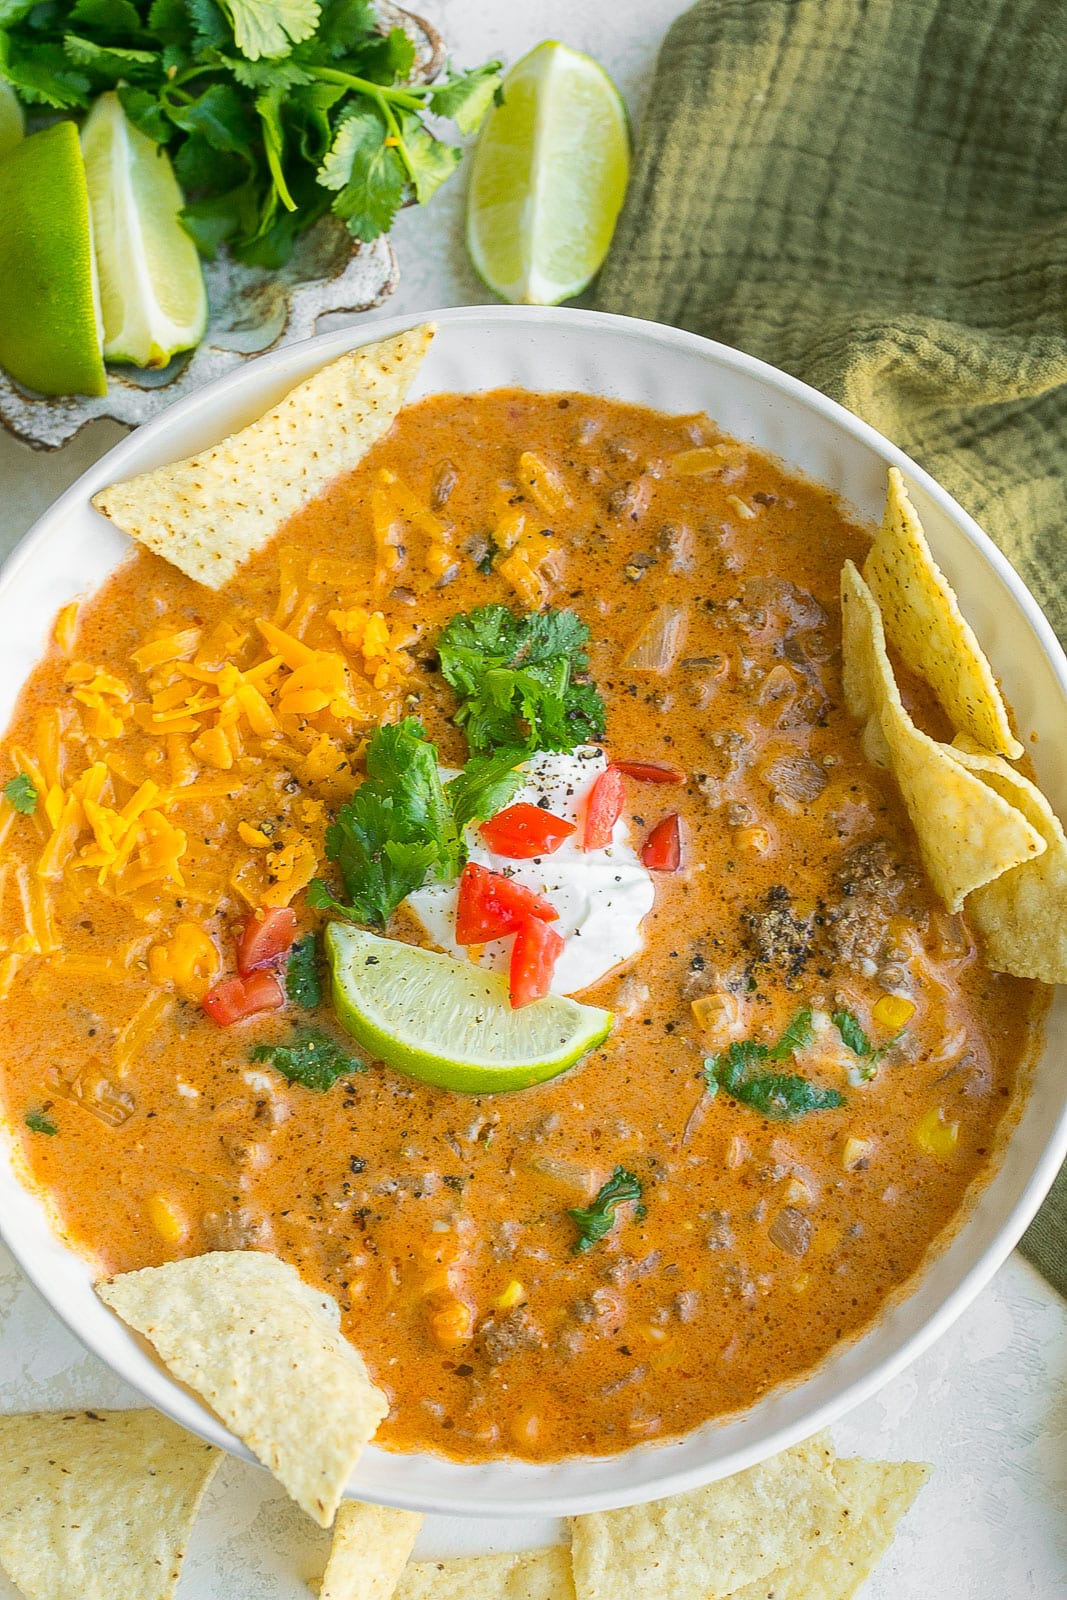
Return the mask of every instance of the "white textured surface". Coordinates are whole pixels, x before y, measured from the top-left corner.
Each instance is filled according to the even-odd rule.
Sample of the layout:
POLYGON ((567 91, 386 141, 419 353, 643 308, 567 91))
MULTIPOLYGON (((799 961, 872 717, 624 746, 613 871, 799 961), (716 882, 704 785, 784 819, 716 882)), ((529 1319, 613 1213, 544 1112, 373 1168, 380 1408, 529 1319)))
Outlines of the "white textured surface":
MULTIPOLYGON (((867 1600, 921 1600, 946 1594, 972 1600, 1063 1600, 1067 1592, 1067 1308, 1019 1258, 1013 1256, 951 1331, 911 1368, 834 1429, 839 1450, 929 1459, 936 1469, 887 1561, 867 1590, 867 1600)), ((255 1468, 227 1460, 210 1490, 179 1593, 182 1600, 270 1600, 307 1595, 304 1580, 325 1562, 325 1539, 255 1468)), ((658 40, 681 5, 670 0, 425 0, 460 61, 473 61, 492 51, 514 58, 543 37, 557 36, 598 56, 615 75, 634 112, 639 106, 658 40)), ((0 1248, 0 1399, 5 1409, 136 1403, 136 1398, 66 1332, 0 1248)), ((488 298, 464 260, 460 231, 461 195, 458 187, 441 191, 428 211, 403 215, 393 237, 403 270, 400 288, 381 316, 488 298)), ((6 552, 52 500, 123 433, 102 423, 58 454, 43 458, 0 436, 0 553, 6 552)), ((550 1536, 550 1524, 429 1520, 420 1542, 420 1554, 521 1546, 550 1536)), ((15 1595, 0 1577, 1 1600, 15 1595)))

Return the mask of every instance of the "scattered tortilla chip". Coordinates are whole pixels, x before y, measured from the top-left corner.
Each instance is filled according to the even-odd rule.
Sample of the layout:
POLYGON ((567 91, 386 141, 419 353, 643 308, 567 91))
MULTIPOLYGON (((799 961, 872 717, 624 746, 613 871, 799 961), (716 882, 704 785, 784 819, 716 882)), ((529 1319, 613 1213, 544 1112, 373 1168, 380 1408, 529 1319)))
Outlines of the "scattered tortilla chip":
POLYGON ((975 749, 962 739, 953 746, 960 761, 1025 816, 1046 842, 1046 851, 1037 858, 1008 871, 970 895, 965 905, 969 921, 982 938, 985 960, 991 968, 1052 984, 1067 982, 1067 835, 1041 790, 1000 758, 975 749))
POLYGON ((920 1463, 876 1462, 858 1459, 834 1460, 830 1470, 848 1506, 848 1523, 837 1539, 814 1546, 801 1560, 785 1566, 758 1582, 744 1587, 722 1600, 852 1600, 890 1546, 898 1524, 930 1475, 930 1467, 920 1463))
POLYGON ((438 1561, 413 1562, 405 1569, 395 1593, 395 1600, 574 1600, 575 1592, 569 1552, 562 1546, 518 1554, 498 1554, 438 1561))
POLYGON ((343 1501, 337 1511, 328 1563, 319 1591, 320 1600, 392 1600, 398 1580, 407 1562, 424 1519, 423 1514, 351 1501, 343 1501))
POLYGON ((292 1267, 263 1252, 216 1252, 124 1274, 97 1286, 99 1295, 123 1320, 150 1341, 172 1374, 197 1393, 275 1476, 291 1496, 320 1526, 329 1526, 358 1457, 389 1408, 385 1394, 371 1382, 360 1354, 341 1336, 336 1302, 309 1289, 292 1267))
POLYGON ((965 733, 986 750, 1018 758, 1024 752, 1011 731, 1006 708, 989 663, 961 611, 956 596, 934 560, 900 471, 891 467, 883 523, 862 570, 882 613, 886 637, 908 667, 929 683, 957 732, 965 733))
MULTIPOLYGON (((915 726, 902 703, 886 650, 881 614, 871 592, 852 562, 844 563, 841 586, 845 698, 851 712, 884 740, 890 767, 898 783, 916 833, 927 874, 949 911, 957 912, 968 894, 1045 851, 1047 842, 1023 814, 967 768, 957 751, 932 739, 915 726)), ((871 739, 865 734, 865 748, 874 756, 871 739)))
POLYGON ((205 1490, 221 1459, 221 1453, 153 1410, 108 1411, 0 1416, 0 1567, 29 1600, 169 1600, 178 1585, 185 1549, 205 1490))
POLYGON ((576 1600, 708 1600, 709 1596, 729 1595, 801 1560, 826 1541, 841 1539, 848 1524, 848 1508, 820 1454, 802 1445, 722 1481, 656 1502, 572 1519, 572 1552, 576 1600))
POLYGON ((340 475, 353 469, 395 419, 436 330, 427 324, 343 355, 301 383, 258 420, 205 452, 100 490, 91 503, 134 538, 197 581, 215 590, 225 585, 246 560, 268 544, 287 519, 340 475))

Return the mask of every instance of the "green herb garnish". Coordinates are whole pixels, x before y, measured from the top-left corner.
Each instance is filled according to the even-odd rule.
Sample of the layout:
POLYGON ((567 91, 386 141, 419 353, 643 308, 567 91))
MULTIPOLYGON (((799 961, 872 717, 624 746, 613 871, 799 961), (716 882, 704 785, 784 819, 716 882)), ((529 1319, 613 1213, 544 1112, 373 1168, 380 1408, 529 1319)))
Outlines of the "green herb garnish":
POLYGON ((4 797, 17 812, 26 815, 33 814, 38 798, 38 793, 30 777, 21 771, 7 782, 3 789, 4 797))
POLYGON ((620 1165, 616 1167, 612 1176, 603 1185, 589 1208, 570 1209, 569 1214, 576 1224, 579 1236, 573 1247, 574 1253, 583 1253, 590 1249, 610 1232, 616 1221, 616 1208, 624 1202, 640 1202, 642 1195, 642 1185, 639 1179, 620 1165))
POLYGON ((462 152, 432 131, 426 117, 451 119, 462 134, 474 131, 500 90, 499 63, 493 61, 430 85, 408 84, 416 49, 403 29, 380 33, 372 0, 142 0, 9 0, 0 6, 0 75, 30 107, 84 110, 101 91, 116 90, 128 116, 152 141, 169 149, 188 201, 182 219, 203 253, 210 257, 224 240, 246 262, 273 269, 286 262, 297 236, 331 208, 355 238, 368 241, 388 230, 399 208, 413 199, 424 204, 458 165, 462 152))
POLYGON ((24 1117, 25 1125, 33 1132, 50 1136, 58 1135, 58 1127, 42 1110, 32 1109, 24 1117))
POLYGON ((366 753, 367 778, 344 805, 325 833, 326 855, 339 866, 350 904, 341 904, 318 879, 309 886, 308 901, 314 908, 335 910, 356 920, 384 927, 399 903, 432 875, 440 879, 456 877, 466 859, 461 830, 467 823, 496 813, 522 783, 522 775, 511 770, 523 752, 512 750, 473 759, 445 789, 440 780, 437 747, 425 738, 421 725, 413 718, 380 727, 371 737, 366 753))
POLYGON ((587 668, 588 626, 570 610, 550 610, 517 616, 503 605, 488 605, 452 618, 436 642, 443 674, 460 701, 456 718, 474 752, 484 753, 511 746, 527 753, 537 750, 567 751, 604 733, 604 704, 593 683, 580 681, 587 668))
POLYGON ((310 932, 294 944, 289 956, 285 977, 286 995, 291 1003, 304 1009, 311 1009, 318 1006, 322 999, 322 987, 318 962, 318 941, 315 932, 310 932))
POLYGON ((843 1042, 860 1060, 852 1074, 856 1082, 865 1082, 873 1078, 882 1061, 891 1049, 898 1043, 904 1032, 903 1027, 882 1046, 876 1047, 869 1038, 856 1015, 846 1009, 832 1013, 832 1020, 843 1042))
POLYGON ((366 1070, 366 1063, 349 1055, 337 1041, 318 1029, 299 1029, 289 1043, 266 1043, 255 1046, 251 1051, 249 1059, 254 1063, 267 1062, 288 1081, 298 1083, 315 1092, 326 1092, 338 1079, 366 1070))
POLYGON ((846 1103, 839 1091, 819 1087, 800 1075, 757 1070, 765 1064, 787 1060, 813 1040, 812 1009, 804 1008, 795 1014, 774 1046, 750 1040, 733 1042, 725 1052, 704 1059, 704 1074, 707 1091, 714 1096, 719 1090, 773 1120, 790 1120, 813 1111, 835 1109, 846 1103))

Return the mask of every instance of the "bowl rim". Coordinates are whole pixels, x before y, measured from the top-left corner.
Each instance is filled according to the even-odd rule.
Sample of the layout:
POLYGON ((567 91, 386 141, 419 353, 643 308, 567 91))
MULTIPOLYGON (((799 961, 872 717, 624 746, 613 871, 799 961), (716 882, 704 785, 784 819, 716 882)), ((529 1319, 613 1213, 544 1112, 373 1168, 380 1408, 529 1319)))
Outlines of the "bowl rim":
MULTIPOLYGON (((0 569, 0 604, 4 601, 53 525, 100 483, 121 478, 130 456, 139 456, 207 404, 250 396, 303 378, 312 351, 324 361, 427 322, 454 329, 486 322, 515 329, 580 327, 656 349, 671 348, 702 356, 794 401, 905 474, 937 507, 992 568, 1033 631, 1067 704, 1067 658, 1041 608, 1005 555, 977 523, 928 472, 873 427, 806 383, 755 357, 689 331, 617 314, 561 307, 470 305, 359 323, 270 350, 180 400, 107 451, 42 513, 0 569)), ((826 1427, 882 1388, 940 1337, 993 1277, 1028 1226, 1067 1156, 1067 1096, 1027 1180, 991 1240, 931 1314, 881 1359, 803 1415, 706 1463, 670 1468, 670 1441, 605 1457, 578 1457, 540 1464, 518 1463, 506 1457, 490 1463, 460 1463, 418 1452, 421 1461, 441 1463, 452 1479, 470 1474, 470 1486, 456 1483, 431 1497, 391 1484, 381 1492, 362 1480, 350 1490, 363 1499, 404 1508, 467 1517, 564 1516, 662 1498, 744 1469, 826 1427), (551 1476, 570 1463, 609 1467, 644 1450, 652 1466, 638 1483, 579 1492, 550 1487, 551 1476), (543 1475, 550 1481, 544 1493, 484 1496, 486 1471, 506 1474, 520 1466, 526 1479, 543 1475), (664 1470, 655 1472, 657 1455, 664 1470)), ((179 1424, 239 1458, 254 1463, 257 1458, 156 1362, 156 1381, 126 1371, 118 1354, 129 1355, 138 1347, 129 1332, 118 1348, 72 1322, 57 1300, 30 1244, 0 1211, 0 1236, 24 1274, 72 1333, 117 1376, 179 1424)), ((47 1204, 14 1173, 14 1182, 44 1211, 47 1204)), ((926 1275, 928 1262, 908 1281, 916 1287, 926 1275)), ((868 1328, 844 1345, 861 1342, 868 1328)))

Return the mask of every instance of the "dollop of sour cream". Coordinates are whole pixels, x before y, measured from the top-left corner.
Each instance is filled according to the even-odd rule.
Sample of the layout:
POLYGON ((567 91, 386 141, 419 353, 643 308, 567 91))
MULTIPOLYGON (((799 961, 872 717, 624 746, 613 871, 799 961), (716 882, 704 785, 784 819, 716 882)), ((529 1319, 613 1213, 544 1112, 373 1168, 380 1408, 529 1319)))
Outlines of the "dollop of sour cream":
MULTIPOLYGON (((616 822, 610 846, 586 852, 580 846, 585 801, 597 777, 607 768, 607 758, 596 746, 583 746, 570 753, 537 753, 524 766, 525 782, 509 803, 529 802, 577 825, 576 831, 552 854, 516 862, 489 850, 476 824, 465 832, 470 860, 505 874, 547 898, 560 915, 552 926, 565 940, 550 987, 555 994, 572 994, 593 984, 642 949, 641 923, 654 904, 654 882, 631 846, 629 825, 622 817, 616 822)), ((471 952, 455 943, 455 924, 458 881, 427 885, 405 901, 438 949, 468 960, 471 952)), ((481 965, 507 971, 513 940, 495 940, 482 947, 481 965)))

